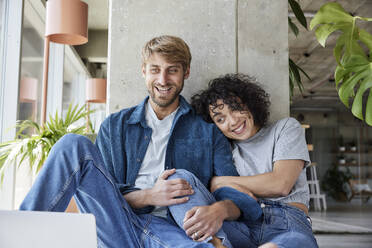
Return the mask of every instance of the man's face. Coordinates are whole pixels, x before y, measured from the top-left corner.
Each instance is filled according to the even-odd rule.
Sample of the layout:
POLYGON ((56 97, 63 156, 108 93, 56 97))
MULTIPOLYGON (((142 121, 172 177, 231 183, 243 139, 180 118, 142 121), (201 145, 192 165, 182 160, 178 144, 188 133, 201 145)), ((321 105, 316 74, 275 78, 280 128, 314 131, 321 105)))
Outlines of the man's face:
POLYGON ((184 72, 182 65, 179 63, 169 63, 160 55, 155 53, 146 61, 146 65, 142 66, 142 72, 144 77, 151 101, 159 107, 164 108, 172 107, 173 105, 178 106, 178 99, 179 95, 183 88, 184 83, 184 79, 187 79, 189 75, 189 68, 184 72))

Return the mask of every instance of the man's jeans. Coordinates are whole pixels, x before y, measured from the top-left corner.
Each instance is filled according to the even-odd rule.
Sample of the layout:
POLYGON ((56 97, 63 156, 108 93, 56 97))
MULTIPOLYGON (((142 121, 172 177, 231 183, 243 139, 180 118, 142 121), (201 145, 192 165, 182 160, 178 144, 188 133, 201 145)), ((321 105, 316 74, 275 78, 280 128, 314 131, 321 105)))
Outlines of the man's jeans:
POLYGON ((54 145, 33 186, 21 205, 19 210, 52 211, 64 211, 73 195, 81 212, 94 214, 96 218, 98 241, 98 246, 102 248, 145 247, 157 248, 162 247, 214 247, 210 244, 195 242, 188 237, 183 230, 165 219, 148 214, 136 215, 117 189, 111 176, 105 169, 99 150, 85 137, 72 134, 68 134, 63 137, 54 145))
MULTIPOLYGON (((50 153, 33 186, 21 205, 19 210, 54 211, 63 212, 73 195, 81 212, 95 214, 96 220, 99 247, 103 248, 142 247, 214 247, 210 244, 195 242, 190 239, 181 228, 173 224, 173 221, 153 216, 149 214, 136 215, 117 189, 111 176, 105 169, 99 150, 87 138, 78 135, 68 134, 55 144, 50 153)), ((270 202, 266 202, 263 208, 264 215, 259 221, 252 223, 245 223, 241 221, 224 221, 223 229, 234 247, 257 247, 257 245, 272 241, 276 243, 281 247, 317 247, 316 242, 311 232, 311 227, 302 211, 291 207, 270 202)), ((178 170, 171 178, 181 177, 189 181, 195 192, 190 198, 189 203, 171 206, 170 210, 175 221, 182 227, 182 221, 186 212, 193 206, 208 205, 215 201, 213 197, 194 175, 184 170, 178 170)), ((225 245, 230 246, 224 233, 221 231, 216 235, 224 239, 225 245)))
MULTIPOLYGON (((257 201, 261 206, 263 214, 259 220, 250 222, 242 221, 225 221, 223 225, 223 232, 221 229, 216 235, 224 240, 225 246, 230 246, 230 241, 234 248, 245 247, 256 247, 271 241, 282 248, 296 248, 301 247, 314 248, 318 247, 317 243, 312 233, 311 224, 303 211, 297 208, 278 202, 263 200, 257 201), (227 234, 229 242, 225 240, 227 234)), ((182 178, 188 181, 193 188, 195 192, 187 203, 175 205, 169 207, 173 217, 179 226, 183 227, 183 219, 185 212, 195 206, 209 205, 215 202, 214 197, 192 173, 184 170, 178 170, 168 179, 182 178)), ((231 199, 234 199, 234 195, 231 195, 231 199)))

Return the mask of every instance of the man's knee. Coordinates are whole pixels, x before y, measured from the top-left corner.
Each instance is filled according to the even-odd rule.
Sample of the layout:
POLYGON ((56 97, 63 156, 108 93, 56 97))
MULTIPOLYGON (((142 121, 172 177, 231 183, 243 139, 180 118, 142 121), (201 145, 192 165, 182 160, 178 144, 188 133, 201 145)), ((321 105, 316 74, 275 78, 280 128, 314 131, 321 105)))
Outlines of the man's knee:
POLYGON ((194 174, 184 169, 176 169, 176 172, 167 178, 170 179, 178 179, 178 178, 186 180, 190 185, 195 185, 196 183, 197 178, 196 177, 194 174))
POLYGON ((262 244, 264 245, 259 246, 259 248, 277 248, 279 247, 275 244, 270 242, 271 243, 262 244))
POLYGON ((69 134, 65 134, 62 138, 60 138, 56 144, 57 145, 63 147, 70 147, 80 145, 92 145, 92 142, 86 137, 85 136, 71 133, 67 133, 69 134))

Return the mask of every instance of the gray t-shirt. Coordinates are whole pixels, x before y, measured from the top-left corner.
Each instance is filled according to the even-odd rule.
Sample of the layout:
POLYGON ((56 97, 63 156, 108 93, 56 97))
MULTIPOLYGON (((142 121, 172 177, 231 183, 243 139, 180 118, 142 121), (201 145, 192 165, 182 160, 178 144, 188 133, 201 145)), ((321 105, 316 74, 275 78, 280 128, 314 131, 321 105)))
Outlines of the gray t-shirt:
POLYGON ((310 164, 310 159, 304 134, 304 130, 298 122, 298 121, 292 118, 286 118, 276 122, 269 126, 261 128, 257 134, 247 140, 241 141, 235 141, 233 145, 233 157, 235 165, 240 176, 251 176, 264 173, 271 172, 275 161, 297 159, 305 161, 305 166, 291 191, 288 196, 275 198, 265 198, 269 200, 278 201, 285 203, 294 202, 304 203, 308 208, 309 202, 309 191, 306 178, 306 172, 305 168, 310 164))

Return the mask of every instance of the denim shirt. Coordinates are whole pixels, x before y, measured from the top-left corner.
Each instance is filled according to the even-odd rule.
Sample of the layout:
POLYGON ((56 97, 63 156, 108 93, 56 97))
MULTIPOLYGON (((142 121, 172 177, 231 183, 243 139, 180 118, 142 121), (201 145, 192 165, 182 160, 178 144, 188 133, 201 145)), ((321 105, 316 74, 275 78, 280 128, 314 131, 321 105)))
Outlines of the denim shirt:
MULTIPOLYGON (((215 125, 204 121, 200 116, 196 115, 194 111, 182 96, 180 96, 180 107, 174 119, 171 130, 171 133, 166 150, 165 169, 185 169, 191 172, 198 177, 203 184, 208 188, 212 176, 239 176, 233 164, 230 145, 228 141, 215 125)), ((140 189, 134 187, 137 176, 149 144, 151 137, 152 129, 147 126, 145 118, 145 106, 148 100, 148 96, 142 103, 134 107, 122 110, 107 117, 102 124, 96 140, 96 144, 101 153, 106 167, 114 179, 117 186, 123 195, 124 194, 140 189)), ((149 212, 153 209, 151 208, 138 209, 136 213, 144 213, 149 212)))

